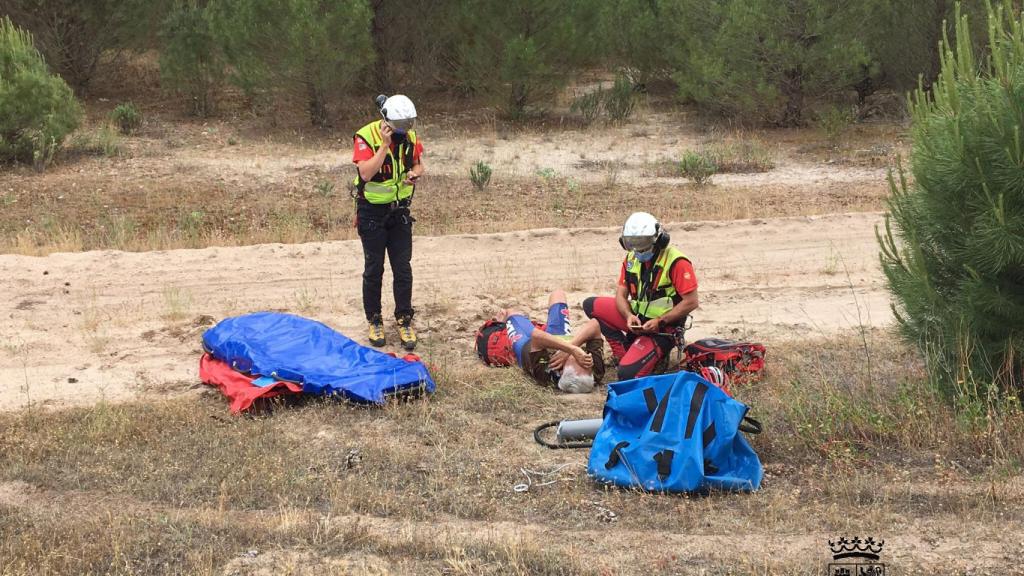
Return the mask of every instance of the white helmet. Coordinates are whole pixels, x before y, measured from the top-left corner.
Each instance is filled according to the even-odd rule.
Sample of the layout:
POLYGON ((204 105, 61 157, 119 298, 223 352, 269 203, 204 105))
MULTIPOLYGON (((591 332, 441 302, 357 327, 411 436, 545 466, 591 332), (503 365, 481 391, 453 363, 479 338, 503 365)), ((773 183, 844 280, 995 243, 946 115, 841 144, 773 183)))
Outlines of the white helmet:
POLYGON ((397 94, 389 97, 384 101, 381 107, 381 114, 387 122, 397 133, 404 133, 412 129, 416 119, 417 115, 416 109, 412 101, 404 95, 397 94))
POLYGON ((654 216, 645 212, 635 212, 628 217, 623 227, 620 243, 624 249, 639 252, 649 252, 663 234, 660 224, 654 216))

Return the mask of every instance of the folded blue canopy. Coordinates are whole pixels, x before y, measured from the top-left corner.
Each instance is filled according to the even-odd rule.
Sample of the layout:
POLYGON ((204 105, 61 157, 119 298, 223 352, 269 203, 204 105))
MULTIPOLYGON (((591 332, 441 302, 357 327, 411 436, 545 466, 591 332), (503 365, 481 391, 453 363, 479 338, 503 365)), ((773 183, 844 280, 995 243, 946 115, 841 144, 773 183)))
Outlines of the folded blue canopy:
POLYGON ((263 312, 225 319, 206 331, 203 336, 204 347, 211 356, 226 363, 239 372, 302 384, 303 393, 316 395, 337 394, 359 403, 383 403, 387 395, 420 389, 432 394, 436 386, 423 362, 403 360, 363 346, 319 322, 288 314, 263 312))

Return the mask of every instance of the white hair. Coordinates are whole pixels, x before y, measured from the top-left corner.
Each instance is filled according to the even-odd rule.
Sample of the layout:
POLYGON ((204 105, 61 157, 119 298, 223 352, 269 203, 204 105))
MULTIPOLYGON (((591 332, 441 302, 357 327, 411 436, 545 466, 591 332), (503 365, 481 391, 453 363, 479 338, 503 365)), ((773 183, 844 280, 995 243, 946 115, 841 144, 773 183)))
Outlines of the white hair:
POLYGON ((563 391, 569 393, 590 393, 594 388, 595 381, 592 374, 578 373, 573 365, 566 364, 558 381, 558 388, 563 391))

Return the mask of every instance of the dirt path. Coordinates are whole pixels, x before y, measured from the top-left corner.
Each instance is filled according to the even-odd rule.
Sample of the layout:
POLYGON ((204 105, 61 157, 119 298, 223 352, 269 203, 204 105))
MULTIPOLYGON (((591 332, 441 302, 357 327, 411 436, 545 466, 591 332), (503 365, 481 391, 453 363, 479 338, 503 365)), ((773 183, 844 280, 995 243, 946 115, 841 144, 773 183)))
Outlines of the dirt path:
MULTIPOLYGON (((140 394, 176 394, 197 386, 196 370, 201 334, 208 324, 229 314, 274 309, 315 317, 356 338, 362 338, 363 323, 360 296, 362 257, 357 241, 314 244, 274 245, 140 253, 114 252, 59 253, 46 257, 0 256, 0 358, 0 409, 14 409, 32 402, 55 406, 132 398, 140 394)), ((879 214, 841 214, 829 216, 669 225, 675 243, 693 259, 701 284, 702 304, 691 336, 755 337, 764 340, 821 336, 860 326, 881 326, 890 323, 888 298, 878 266, 874 230, 879 214)), ((501 234, 422 237, 416 239, 414 261, 422 354, 471 363, 470 338, 480 321, 501 307, 518 307, 540 315, 550 289, 567 288, 577 318, 582 297, 611 292, 623 253, 616 244, 617 228, 543 229, 501 234)), ((385 294, 385 312, 393 305, 385 294)))

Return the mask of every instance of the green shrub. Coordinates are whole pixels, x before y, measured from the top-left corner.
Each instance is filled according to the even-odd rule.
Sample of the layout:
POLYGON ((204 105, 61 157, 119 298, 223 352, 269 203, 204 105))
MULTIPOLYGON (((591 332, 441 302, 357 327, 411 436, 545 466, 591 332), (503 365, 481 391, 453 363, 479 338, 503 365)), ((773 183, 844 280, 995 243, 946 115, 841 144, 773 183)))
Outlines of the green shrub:
POLYGON ((619 73, 612 87, 607 94, 605 98, 604 105, 605 112, 612 121, 623 121, 631 115, 634 109, 636 96, 633 83, 624 73, 619 73))
POLYGON ((966 18, 957 17, 956 46, 944 46, 940 76, 930 91, 919 89, 912 98, 912 181, 908 181, 900 169, 898 178, 889 177, 892 192, 885 230, 879 233, 882 265, 895 301, 894 309, 904 335, 925 353, 933 380, 963 398, 991 398, 992 383, 1024 393, 1024 188, 1021 183, 1024 149, 1021 134, 1024 129, 1024 24, 1006 1, 990 16, 989 54, 981 64, 974 59, 966 18))
POLYGON ((122 151, 121 144, 121 139, 117 130, 113 125, 108 123, 103 125, 97 133, 96 140, 97 146, 104 156, 111 158, 120 156, 122 151))
POLYGON ((9 18, 0 19, 0 161, 14 160, 34 163, 40 169, 49 163, 67 135, 77 127, 82 117, 82 110, 69 87, 60 77, 50 74, 29 33, 15 27, 9 18))
POLYGON ((142 117, 141 113, 133 103, 123 103, 114 108, 110 115, 111 121, 116 124, 122 134, 127 135, 134 133, 141 125, 142 121, 142 117))
POLYGON ((320 180, 314 187, 321 197, 328 199, 332 198, 335 194, 336 184, 329 180, 320 180))
POLYGON ((775 169, 775 163, 771 151, 759 140, 746 136, 739 136, 738 139, 713 144, 707 147, 707 152, 716 166, 719 173, 761 173, 775 169))
POLYGON ((855 116, 852 109, 847 107, 830 106, 825 111, 821 112, 817 115, 816 123, 818 128, 833 147, 838 145, 855 120, 855 116))
POLYGON ((696 152, 692 151, 687 151, 683 156, 680 165, 680 170, 683 176, 691 180, 698 186, 703 186, 709 183, 711 179, 718 171, 718 167, 710 154, 705 151, 696 152))
POLYGON ((482 161, 478 161, 474 166, 470 168, 470 180, 476 190, 483 191, 489 184, 492 174, 492 169, 490 165, 482 161))
POLYGON ((591 125, 600 115, 605 91, 598 89, 575 98, 570 106, 570 112, 579 114, 585 125, 591 125))

